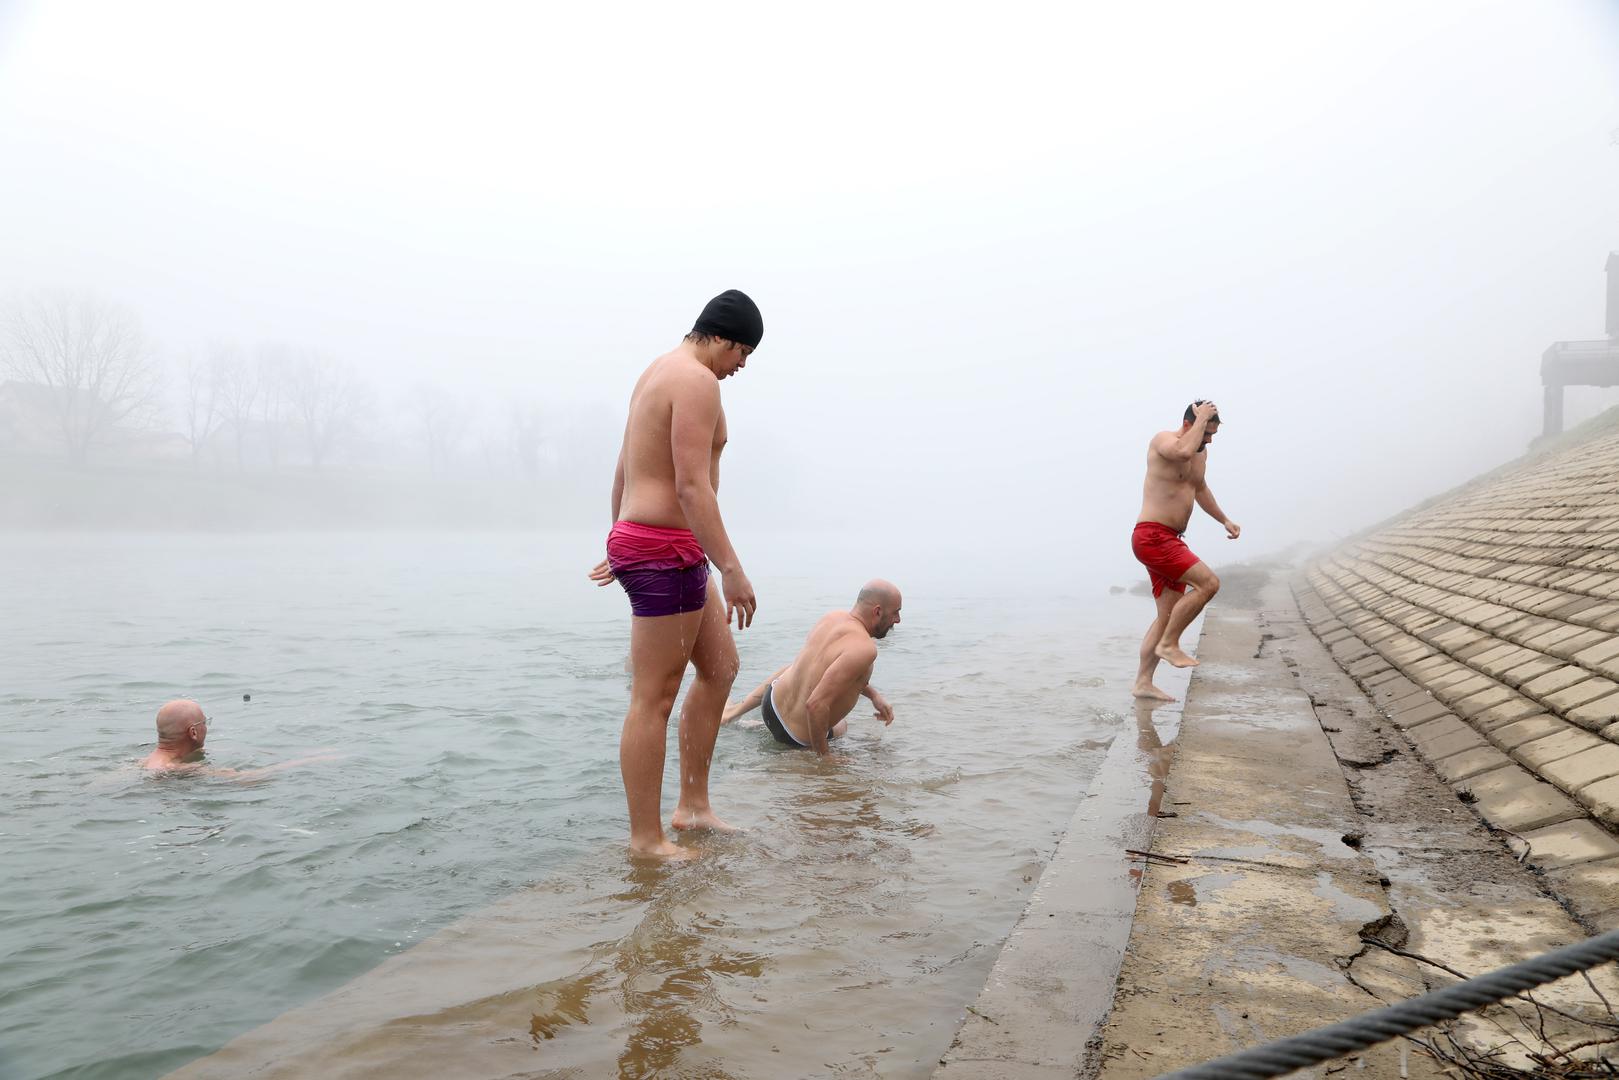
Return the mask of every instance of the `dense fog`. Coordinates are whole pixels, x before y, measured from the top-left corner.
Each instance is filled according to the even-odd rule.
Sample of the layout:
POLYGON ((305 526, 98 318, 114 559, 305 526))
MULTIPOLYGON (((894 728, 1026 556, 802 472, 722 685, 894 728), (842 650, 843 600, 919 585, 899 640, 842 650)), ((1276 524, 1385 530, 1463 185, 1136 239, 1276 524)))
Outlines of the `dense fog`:
MULTIPOLYGON (((1554 340, 1604 337, 1605 259, 1619 244, 1619 6, 1569 3, 1006 5, 960 13, 933 5, 448 6, 22 3, 0 8, 0 479, 0 528, 602 528, 629 389, 642 366, 677 342, 710 295, 740 287, 762 307, 766 336, 747 369, 722 387, 730 426, 720 503, 745 560, 751 533, 809 531, 869 538, 892 561, 929 548, 1030 576, 1137 575, 1126 539, 1138 508, 1146 443, 1194 398, 1214 398, 1225 422, 1210 455, 1209 483, 1245 535, 1229 548, 1210 521, 1193 526, 1212 563, 1332 541, 1522 453, 1541 429, 1539 355, 1554 340), (30 361, 65 327, 120 367, 65 411, 30 361)), ((1570 424, 1619 402, 1613 390, 1570 391, 1570 424)))

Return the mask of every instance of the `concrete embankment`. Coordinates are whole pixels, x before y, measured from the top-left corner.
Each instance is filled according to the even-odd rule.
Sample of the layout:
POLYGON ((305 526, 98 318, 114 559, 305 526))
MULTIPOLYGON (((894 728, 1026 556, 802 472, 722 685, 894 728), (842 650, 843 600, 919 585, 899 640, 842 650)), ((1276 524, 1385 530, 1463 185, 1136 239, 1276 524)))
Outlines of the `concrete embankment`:
POLYGON ((1619 488, 1619 435, 1600 432, 1521 462, 1425 506, 1323 558, 1310 569, 1303 605, 1335 658, 1388 708, 1389 715, 1447 782, 1471 799, 1489 823, 1511 835, 1554 892, 1593 929, 1619 926, 1619 768, 1619 488))
MULTIPOLYGON (((1208 614, 1167 781, 1153 819, 1148 858, 1134 860, 1139 890, 1126 946, 1117 951, 1118 919, 1086 905, 1095 891, 1067 857, 1070 843, 1122 853, 1123 834, 1098 838, 1073 831, 1063 844, 938 1074, 945 1077, 1151 1076, 1351 1016, 1582 938, 1586 932, 1492 827, 1418 756, 1384 711, 1395 684, 1374 701, 1343 671, 1310 630, 1294 592, 1297 577, 1234 572, 1208 614), (1113 995, 1104 1020, 1094 1000, 1113 995)), ((1493 1052, 1499 1061, 1523 1064, 1550 1042, 1568 1046, 1603 1033, 1558 1013, 1498 1009, 1427 1037, 1444 1062, 1396 1043, 1374 1048, 1355 1064, 1373 1076, 1435 1076, 1462 1057, 1493 1052)), ((1586 982, 1575 977, 1536 995, 1542 1003, 1573 1016, 1610 1016, 1586 982)), ((1609 1000, 1619 1000, 1619 983, 1603 975, 1597 982, 1609 1000)), ((1306 588, 1303 607, 1319 610, 1306 588)))

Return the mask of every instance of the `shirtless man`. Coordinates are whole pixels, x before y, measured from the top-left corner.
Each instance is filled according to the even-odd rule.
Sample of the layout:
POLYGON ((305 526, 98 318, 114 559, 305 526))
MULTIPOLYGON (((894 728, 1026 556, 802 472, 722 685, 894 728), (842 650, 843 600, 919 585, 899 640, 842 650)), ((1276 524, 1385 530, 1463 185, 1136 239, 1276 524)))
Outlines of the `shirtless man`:
POLYGON ((816 623, 795 660, 772 675, 746 698, 726 708, 722 722, 731 722, 755 708, 762 708, 765 725, 777 741, 789 746, 811 748, 824 757, 829 751, 828 740, 842 735, 846 729, 845 719, 860 695, 869 698, 885 726, 893 722, 893 709, 869 681, 877 654, 875 639, 882 639, 900 620, 901 596, 894 584, 877 578, 862 587, 851 610, 829 612, 816 623))
POLYGON ((145 770, 190 772, 236 779, 252 779, 302 764, 333 759, 338 755, 327 754, 310 756, 260 768, 243 770, 211 767, 196 759, 206 741, 208 719, 199 704, 186 698, 166 702, 158 711, 156 718, 158 747, 140 763, 145 770))
POLYGON ((1236 539, 1242 530, 1221 511, 1206 482, 1207 446, 1216 435, 1220 421, 1214 402, 1198 401, 1187 407, 1180 430, 1158 432, 1149 445, 1143 504, 1132 537, 1132 552, 1148 569, 1157 611, 1140 649, 1140 664, 1132 692, 1138 698, 1169 701, 1175 698, 1153 685, 1152 678, 1160 659, 1180 668, 1196 666, 1199 662, 1181 650, 1180 635, 1220 588, 1217 576, 1180 539, 1190 520, 1194 502, 1225 527, 1229 539, 1236 539))
POLYGON ((666 839, 660 820, 667 722, 689 662, 697 672, 679 719, 680 795, 670 824, 676 829, 730 829, 709 806, 709 769, 720 718, 739 665, 730 620, 740 629, 750 625, 756 609, 755 593, 727 536, 717 501, 720 456, 728 437, 718 382, 741 370, 763 336, 762 318, 751 298, 733 289, 710 300, 681 344, 649 365, 633 390, 610 500, 614 523, 607 540, 607 557, 589 574, 600 586, 618 580, 631 603, 631 700, 622 731, 619 756, 630 821, 630 848, 639 855, 683 858, 688 852, 666 839), (723 577, 723 592, 709 577, 710 560, 723 577))

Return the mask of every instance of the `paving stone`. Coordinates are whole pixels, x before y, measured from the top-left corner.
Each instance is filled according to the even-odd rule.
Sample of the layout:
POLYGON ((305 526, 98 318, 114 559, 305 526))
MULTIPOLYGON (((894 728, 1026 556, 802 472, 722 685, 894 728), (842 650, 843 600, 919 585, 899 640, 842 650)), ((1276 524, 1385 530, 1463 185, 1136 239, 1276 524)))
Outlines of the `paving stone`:
POLYGON ((1519 744, 1511 750, 1511 755, 1532 770, 1543 772, 1547 765, 1580 753, 1588 752, 1613 745, 1592 733, 1565 723, 1560 730, 1529 742, 1519 744))
POLYGON ((1566 719, 1592 730, 1603 730, 1619 719, 1619 694, 1609 694, 1599 699, 1572 708, 1563 713, 1566 719))
POLYGON ((1563 662, 1555 658, 1541 657, 1510 669, 1498 676, 1501 681, 1510 686, 1521 687, 1523 683, 1564 667, 1563 662))
POLYGON ((1451 785, 1458 790, 1470 792, 1480 813, 1494 826, 1516 832, 1534 829, 1583 816, 1582 810, 1566 795, 1517 766, 1508 766, 1472 777, 1451 785))
POLYGON ((1386 702, 1382 702, 1386 711, 1390 713, 1399 712, 1416 705, 1435 700, 1425 687, 1413 683, 1413 689, 1407 693, 1391 696, 1386 702))
POLYGON ((1490 731, 1490 740, 1505 750, 1511 751, 1522 744, 1570 729, 1572 725, 1562 719, 1548 715, 1541 715, 1528 718, 1490 731))
POLYGON ((1546 871, 1544 880, 1554 894, 1566 902, 1576 916, 1589 922, 1598 923, 1605 917, 1610 921, 1598 927, 1599 931, 1613 928, 1613 918, 1619 908, 1619 859, 1583 863, 1546 871))
POLYGON ((1476 716, 1470 718, 1481 730, 1492 732, 1499 727, 1513 723, 1544 712, 1543 708, 1530 699, 1514 694, 1511 698, 1487 709, 1476 716))
POLYGON ((1476 718, 1489 708, 1521 697, 1512 690, 1498 684, 1493 684, 1483 690, 1455 702, 1452 706, 1453 711, 1469 719, 1476 718))
POLYGON ((1574 655, 1574 662, 1589 670, 1612 677, 1619 678, 1619 636, 1612 636, 1608 640, 1596 644, 1574 655))
POLYGON ((1584 817, 1528 831, 1517 830, 1530 846, 1528 860, 1537 866, 1549 869, 1619 857, 1619 840, 1595 823, 1584 817))
POLYGON ((1413 692, 1422 689, 1401 674, 1397 679, 1389 680, 1372 689, 1372 696, 1375 701, 1386 706, 1394 702, 1405 698, 1413 692))
POLYGON ((1552 644, 1545 650, 1553 655, 1572 661, 1573 657, 1582 651, 1595 645, 1604 643, 1612 636, 1605 631, 1590 629, 1582 629, 1580 633, 1552 644))
POLYGON ((1611 826, 1619 826, 1619 777, 1612 777, 1588 785, 1581 789, 1578 795, 1579 801, 1589 808, 1596 817, 1611 826))
POLYGON ((1508 672, 1534 660, 1540 659, 1541 655, 1517 645, 1507 645, 1473 658, 1472 664, 1486 674, 1499 680, 1508 672))
POLYGON ((1427 698, 1421 702, 1405 710, 1391 713, 1390 719, 1398 728, 1407 729, 1428 723, 1440 717, 1449 717, 1453 715, 1442 703, 1431 698, 1427 698))
POLYGON ((1410 668, 1411 675, 1417 681, 1425 681, 1450 671, 1458 669, 1460 666, 1445 656, 1437 655, 1413 663, 1410 668))
POLYGON ((1408 731, 1407 735, 1425 758, 1432 761, 1465 751, 1479 748, 1486 745, 1484 737, 1468 725, 1452 718, 1441 718, 1408 731))
POLYGON ((1429 688, 1435 697, 1448 704, 1452 704, 1479 692, 1500 685, 1486 676, 1473 674, 1461 679, 1437 681, 1429 684, 1429 688))
POLYGON ((1433 760, 1431 764, 1440 777, 1447 782, 1453 783, 1510 764, 1512 759, 1494 746, 1478 746, 1454 754, 1433 760))
POLYGON ((1569 687, 1590 677, 1589 673, 1576 665, 1566 665, 1522 684, 1521 688, 1524 693, 1543 699, 1548 695, 1569 687))
POLYGON ((1592 676, 1554 693, 1543 695, 1541 700, 1552 711, 1563 713, 1574 708, 1607 696, 1619 691, 1619 684, 1603 678, 1592 676))
POLYGON ((1410 683, 1399 670, 1389 665, 1385 662, 1382 670, 1364 678, 1365 683, 1369 689, 1376 690, 1395 682, 1410 683))
POLYGON ((1373 655, 1349 665, 1346 669, 1349 674, 1357 679, 1364 680, 1370 676, 1381 674, 1392 669, 1381 655, 1373 654, 1373 655))
MULTIPOLYGON (((1559 643, 1582 633, 1582 628, 1563 624, 1554 624, 1547 628, 1520 635, 1518 639, 1520 644, 1544 653, 1553 652, 1559 643)), ((1538 620, 1544 624, 1548 620, 1538 620)))
POLYGON ((1612 776, 1619 776, 1619 745, 1604 741, 1602 746, 1550 763, 1539 770, 1540 775, 1566 791, 1577 794, 1581 788, 1612 776))

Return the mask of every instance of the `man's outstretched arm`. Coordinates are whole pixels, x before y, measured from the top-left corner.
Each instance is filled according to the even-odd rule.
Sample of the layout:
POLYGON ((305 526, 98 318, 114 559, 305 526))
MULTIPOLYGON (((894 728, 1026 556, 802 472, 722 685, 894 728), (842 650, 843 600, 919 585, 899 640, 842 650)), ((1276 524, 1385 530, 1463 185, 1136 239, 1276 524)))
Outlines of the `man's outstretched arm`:
POLYGON ((745 697, 737 701, 728 704, 722 714, 721 725, 729 723, 760 707, 762 703, 766 689, 788 669, 789 665, 781 668, 767 678, 745 697))
POLYGON ((829 754, 829 738, 832 726, 846 715, 861 691, 868 684, 876 653, 876 645, 868 640, 863 645, 844 648, 826 669, 807 697, 805 705, 806 721, 812 749, 823 758, 829 754))
POLYGON ((1240 534, 1241 529, 1239 525, 1229 520, 1219 506, 1205 481, 1199 484, 1195 491, 1195 498, 1197 503, 1206 513, 1224 526, 1230 539, 1236 539, 1240 534))
POLYGON ((882 694, 868 683, 861 691, 862 695, 866 697, 872 702, 876 717, 881 720, 886 726, 892 724, 894 716, 892 708, 882 694))

